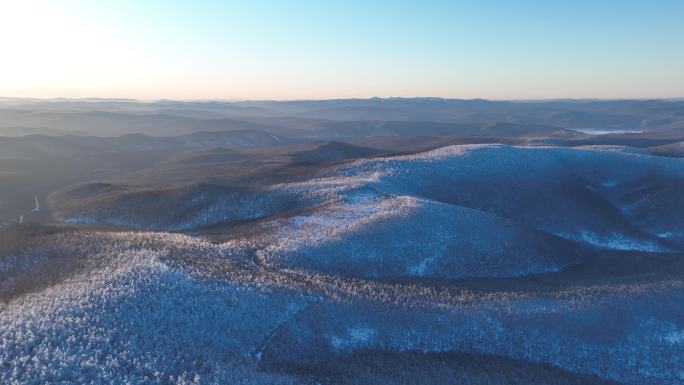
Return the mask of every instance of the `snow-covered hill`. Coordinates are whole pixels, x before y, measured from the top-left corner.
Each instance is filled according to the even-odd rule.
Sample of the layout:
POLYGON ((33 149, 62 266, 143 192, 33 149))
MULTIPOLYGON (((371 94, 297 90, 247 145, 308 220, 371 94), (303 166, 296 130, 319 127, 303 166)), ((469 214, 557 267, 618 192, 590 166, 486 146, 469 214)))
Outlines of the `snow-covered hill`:
POLYGON ((419 276, 451 278, 487 276, 517 276, 558 270, 580 260, 579 248, 573 243, 481 211, 408 196, 385 196, 361 190, 350 194, 341 202, 330 204, 317 210, 268 223, 275 230, 268 236, 270 244, 256 254, 267 262, 282 266, 311 269, 330 273, 362 277, 386 277, 419 276))
POLYGON ((81 185, 63 192, 61 198, 83 199, 89 205, 72 205, 67 221, 87 226, 9 227, 14 245, 0 245, 0 382, 29 383, 38 377, 48 382, 252 384, 363 383, 366 378, 390 378, 398 371, 385 368, 364 376, 365 365, 398 365, 408 354, 414 364, 435 369, 435 378, 473 379, 492 385, 504 377, 510 383, 547 384, 549 370, 568 384, 617 382, 636 385, 684 385, 681 358, 684 354, 684 272, 682 198, 678 187, 684 183, 684 161, 653 156, 634 149, 611 147, 570 149, 482 145, 449 147, 412 155, 367 159, 341 164, 311 179, 245 189, 207 185, 155 191, 104 184, 81 185), (347 366, 356 378, 324 371, 333 361, 347 366), (91 224, 113 224, 129 230, 94 229, 91 224), (481 374, 490 370, 503 370, 503 376, 481 374), (455 367, 452 354, 462 354, 459 366, 455 367))
MULTIPOLYGON (((106 383, 291 384, 315 381, 298 368, 319 365, 342 359, 354 370, 363 370, 369 355, 381 359, 391 352, 491 354, 495 357, 477 356, 475 367, 441 374, 465 379, 483 367, 502 371, 491 375, 511 383, 548 384, 548 368, 534 366, 544 362, 577 373, 634 384, 680 384, 684 381, 678 359, 684 354, 682 334, 684 315, 681 310, 684 264, 671 264, 666 275, 653 275, 657 270, 650 266, 635 277, 624 271, 619 281, 607 274, 590 280, 577 271, 562 279, 560 273, 550 273, 529 281, 520 277, 512 290, 502 280, 497 289, 485 289, 487 280, 473 290, 455 284, 433 284, 422 282, 391 283, 370 279, 351 279, 327 274, 254 265, 250 258, 252 244, 232 241, 216 245, 195 237, 162 233, 71 231, 27 237, 25 245, 3 256, 0 274, 0 356, 3 364, 0 375, 3 383, 31 383, 37 378, 50 383, 106 383), (519 359, 527 361, 524 376, 501 362, 519 359)), ((601 383, 597 379, 554 370, 568 384, 601 383)), ((339 383, 343 377, 323 383, 339 383)), ((631 263, 627 254, 621 259, 631 263)))
MULTIPOLYGON (((684 243, 681 215, 682 199, 676 188, 684 181, 684 160, 652 156, 635 149, 615 147, 595 147, 578 149, 519 147, 496 145, 458 145, 413 155, 356 161, 330 171, 327 176, 302 182, 264 186, 258 189, 242 190, 205 185, 196 185, 182 190, 138 191, 122 188, 120 193, 95 193, 82 196, 80 188, 57 195, 55 212, 74 198, 83 204, 71 208, 64 219, 73 222, 111 224, 120 226, 175 231, 263 218, 298 209, 321 210, 319 217, 331 216, 336 210, 325 205, 346 201, 343 212, 359 210, 362 217, 367 205, 355 195, 361 190, 369 200, 383 200, 385 208, 391 205, 389 198, 400 198, 395 203, 412 198, 415 205, 429 206, 435 203, 456 206, 452 211, 467 208, 508 219, 519 225, 540 230, 572 240, 601 247, 632 250, 663 251, 684 243)), ((396 213, 406 211, 398 207, 396 213)))
MULTIPOLYGON (((609 248, 650 250, 654 251, 668 249, 657 237, 667 233, 665 226, 681 227, 681 196, 672 186, 684 180, 684 164, 683 160, 651 156, 634 149, 614 147, 594 147, 578 149, 556 148, 526 148, 497 145, 473 145, 469 146, 453 146, 415 155, 358 161, 337 171, 336 174, 352 180, 349 184, 362 183, 376 191, 396 195, 408 195, 475 209, 510 219, 519 223, 571 239, 609 248), (649 207, 658 208, 663 220, 661 225, 648 224, 642 219, 655 215, 649 212, 649 207), (646 188, 650 188, 649 194, 638 194, 646 188), (642 208, 641 212, 635 213, 635 208, 642 208), (662 207, 670 207, 668 214, 662 207)), ((669 238, 682 242, 681 235, 670 234, 669 238)))

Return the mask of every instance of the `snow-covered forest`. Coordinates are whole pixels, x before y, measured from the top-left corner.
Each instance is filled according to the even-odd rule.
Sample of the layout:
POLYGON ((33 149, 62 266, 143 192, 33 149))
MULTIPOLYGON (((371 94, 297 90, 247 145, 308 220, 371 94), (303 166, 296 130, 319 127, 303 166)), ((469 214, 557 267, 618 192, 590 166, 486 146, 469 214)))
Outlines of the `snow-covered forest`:
POLYGON ((0 383, 298 384, 303 383, 400 383, 419 372, 431 373, 425 383, 442 383, 446 379, 475 384, 684 384, 684 287, 682 195, 672 188, 684 180, 684 162, 615 146, 575 149, 487 146, 453 146, 413 155, 367 159, 341 164, 309 180, 273 184, 258 191, 212 188, 199 192, 185 192, 185 205, 170 213, 141 201, 119 211, 127 199, 112 201, 106 209, 69 215, 60 225, 9 225, 0 234, 0 383), (147 219, 156 209, 161 213, 157 222, 147 219), (229 232, 206 226, 231 225, 229 232))

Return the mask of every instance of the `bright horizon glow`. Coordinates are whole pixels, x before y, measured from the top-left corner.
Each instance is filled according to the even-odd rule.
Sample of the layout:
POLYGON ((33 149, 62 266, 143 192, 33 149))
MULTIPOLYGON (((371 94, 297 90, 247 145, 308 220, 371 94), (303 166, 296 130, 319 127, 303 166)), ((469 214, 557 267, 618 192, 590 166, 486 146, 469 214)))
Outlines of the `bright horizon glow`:
POLYGON ((277 1, 174 1, 0 0, 0 96, 49 98, 220 99, 306 99, 429 96, 455 98, 522 99, 585 98, 684 98, 684 2, 679 0, 523 1, 492 0, 362 1, 326 2, 309 0, 277 1))

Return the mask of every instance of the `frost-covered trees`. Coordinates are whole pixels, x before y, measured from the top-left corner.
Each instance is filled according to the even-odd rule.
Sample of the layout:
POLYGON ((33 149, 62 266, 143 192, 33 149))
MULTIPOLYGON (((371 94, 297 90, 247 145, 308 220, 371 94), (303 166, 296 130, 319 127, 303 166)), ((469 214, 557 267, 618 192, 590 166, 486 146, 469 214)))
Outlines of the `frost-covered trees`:
POLYGON ((293 375, 264 371, 316 362, 328 362, 364 351, 393 352, 451 352, 482 353, 551 364, 569 370, 635 384, 681 384, 678 360, 684 353, 682 341, 682 281, 660 280, 638 283, 618 283, 525 290, 467 290, 460 286, 345 278, 298 269, 286 269, 254 264, 248 255, 255 245, 233 241, 217 245, 197 237, 170 233, 71 231, 37 236, 2 257, 3 303, 0 312, 0 375, 3 382, 31 383, 37 378, 47 382, 138 383, 299 383, 293 375), (53 267, 67 262, 73 267, 50 277, 50 284, 33 284, 54 273, 53 267), (23 279, 22 290, 12 289, 23 279))

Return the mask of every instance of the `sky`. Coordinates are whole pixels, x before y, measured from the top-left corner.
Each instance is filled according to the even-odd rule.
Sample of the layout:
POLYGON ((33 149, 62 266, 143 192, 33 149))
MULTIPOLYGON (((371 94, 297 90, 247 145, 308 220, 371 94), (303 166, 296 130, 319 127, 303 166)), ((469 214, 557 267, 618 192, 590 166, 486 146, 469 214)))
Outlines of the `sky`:
POLYGON ((413 0, 346 0, 332 1, 294 0, 194 1, 106 0, 0 0, 0 96, 21 97, 113 97, 147 99, 303 99, 429 96, 459 98, 522 99, 575 98, 659 98, 684 97, 684 0, 413 0))

